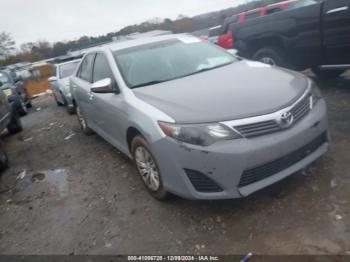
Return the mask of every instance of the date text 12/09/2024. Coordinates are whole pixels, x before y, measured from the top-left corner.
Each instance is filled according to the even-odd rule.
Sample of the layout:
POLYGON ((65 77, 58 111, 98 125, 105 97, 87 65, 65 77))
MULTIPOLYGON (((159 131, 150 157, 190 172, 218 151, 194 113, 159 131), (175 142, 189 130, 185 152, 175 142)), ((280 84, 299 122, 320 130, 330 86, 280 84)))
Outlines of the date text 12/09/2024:
POLYGON ((218 261, 220 260, 218 256, 199 255, 197 256, 128 256, 127 259, 129 261, 218 261))

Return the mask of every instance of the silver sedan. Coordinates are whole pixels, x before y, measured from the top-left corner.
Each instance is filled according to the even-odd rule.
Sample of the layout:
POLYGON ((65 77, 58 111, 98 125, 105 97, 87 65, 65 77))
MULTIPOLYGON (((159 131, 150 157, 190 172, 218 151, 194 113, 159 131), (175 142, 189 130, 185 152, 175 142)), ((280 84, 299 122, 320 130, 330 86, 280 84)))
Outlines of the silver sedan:
POLYGON ((325 153, 328 149, 328 128, 326 104, 314 82, 302 74, 257 62, 241 59, 218 47, 188 35, 172 35, 141 39, 107 45, 85 55, 79 68, 71 80, 73 100, 77 107, 77 113, 83 132, 87 134, 97 133, 132 159, 136 166, 141 179, 152 196, 158 199, 164 199, 171 193, 190 199, 223 199, 243 197, 283 179, 304 168, 325 153))

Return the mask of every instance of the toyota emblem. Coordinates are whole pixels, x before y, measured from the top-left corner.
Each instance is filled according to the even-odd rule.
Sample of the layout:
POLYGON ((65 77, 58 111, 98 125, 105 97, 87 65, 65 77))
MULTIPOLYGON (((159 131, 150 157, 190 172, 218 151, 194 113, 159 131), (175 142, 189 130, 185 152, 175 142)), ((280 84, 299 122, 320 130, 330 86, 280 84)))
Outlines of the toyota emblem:
POLYGON ((280 126, 283 128, 287 128, 291 126, 293 124, 294 118, 293 114, 290 112, 286 112, 282 114, 280 120, 280 126))

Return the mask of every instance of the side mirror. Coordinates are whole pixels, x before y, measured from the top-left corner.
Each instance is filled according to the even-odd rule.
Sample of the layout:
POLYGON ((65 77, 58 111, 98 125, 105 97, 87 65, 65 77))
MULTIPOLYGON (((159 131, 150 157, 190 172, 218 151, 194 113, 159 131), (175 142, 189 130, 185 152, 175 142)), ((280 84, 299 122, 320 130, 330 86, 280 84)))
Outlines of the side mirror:
POLYGON ((53 77, 49 77, 48 80, 50 82, 52 82, 57 81, 57 77, 55 76, 51 76, 53 77))
POLYGON ((239 55, 238 54, 238 50, 234 49, 228 49, 227 52, 235 56, 239 55))
POLYGON ((91 92, 96 93, 115 93, 115 91, 112 87, 112 83, 111 78, 106 78, 101 80, 100 80, 92 84, 91 91, 91 92))

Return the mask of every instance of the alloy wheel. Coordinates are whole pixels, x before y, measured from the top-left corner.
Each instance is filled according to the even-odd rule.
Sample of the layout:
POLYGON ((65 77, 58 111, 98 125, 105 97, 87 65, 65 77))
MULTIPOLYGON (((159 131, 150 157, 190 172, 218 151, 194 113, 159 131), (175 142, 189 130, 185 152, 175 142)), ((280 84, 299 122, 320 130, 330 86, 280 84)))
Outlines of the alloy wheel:
POLYGON ((142 146, 138 146, 135 150, 135 159, 136 165, 141 176, 145 184, 151 191, 156 192, 160 187, 160 182, 159 171, 154 159, 153 158, 146 148, 142 146))

